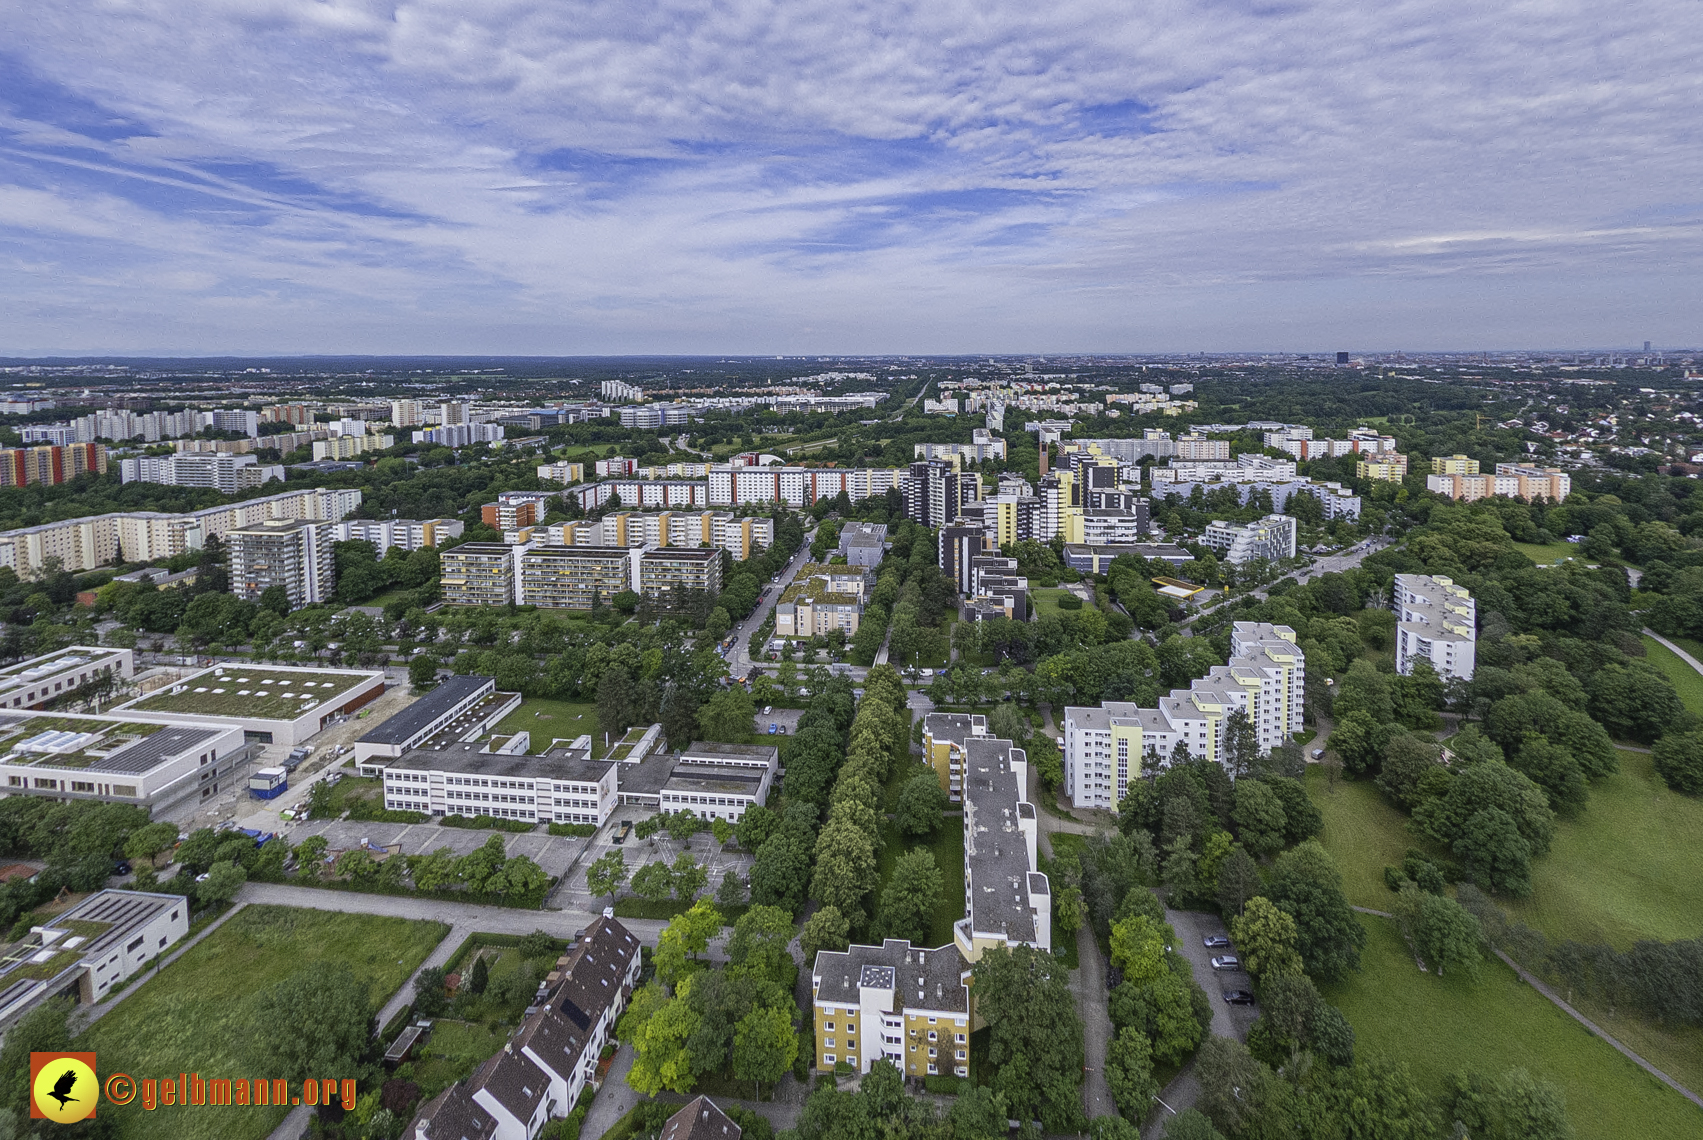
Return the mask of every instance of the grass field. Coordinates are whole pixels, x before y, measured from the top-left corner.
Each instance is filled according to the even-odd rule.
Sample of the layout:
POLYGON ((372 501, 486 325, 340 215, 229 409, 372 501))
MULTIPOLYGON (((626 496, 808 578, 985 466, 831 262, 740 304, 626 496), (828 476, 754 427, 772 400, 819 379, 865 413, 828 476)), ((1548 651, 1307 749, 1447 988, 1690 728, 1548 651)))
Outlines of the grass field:
POLYGON ((1593 783, 1589 804, 1577 819, 1560 822, 1551 854, 1533 863, 1533 896, 1507 907, 1510 912, 1554 938, 1606 941, 1623 949, 1639 938, 1691 938, 1703 933, 1703 801, 1673 792, 1655 775, 1649 754, 1620 751, 1621 772, 1593 783))
MULTIPOLYGON (((368 1000, 375 1013, 449 931, 441 923, 270 906, 249 906, 135 992, 76 1041, 78 1049, 99 1051, 104 1071, 126 1071, 139 1078, 197 1071, 204 1077, 256 1076, 242 1050, 249 1032, 248 1003, 254 994, 299 972, 339 962, 368 984, 368 1000)), ((261 1108, 198 1113, 144 1112, 138 1102, 126 1108, 101 1106, 117 1118, 119 1133, 128 1138, 247 1140, 266 1136, 284 1116, 286 1110, 261 1108)), ((288 1031, 288 1026, 272 1026, 268 1031, 288 1031)))
POLYGON ((880 893, 892 876, 898 857, 918 846, 925 846, 933 852, 942 885, 929 932, 923 944, 928 947, 937 947, 952 942, 952 926, 964 916, 964 865, 963 820, 957 816, 946 816, 932 839, 920 843, 902 838, 892 820, 884 821, 882 831, 883 846, 877 864, 878 886, 865 903, 872 915, 879 908, 880 893))
POLYGON ((1645 647, 1648 662, 1661 670, 1673 685, 1688 710, 1703 716, 1703 676, 1674 653, 1647 635, 1642 640, 1645 647))
POLYGON ((1334 792, 1327 789, 1326 775, 1319 765, 1308 765, 1306 784, 1325 821, 1319 839, 1336 860, 1344 880, 1344 890, 1351 904, 1386 910, 1391 897, 1383 878, 1383 866, 1401 864, 1409 847, 1444 854, 1433 846, 1406 831, 1407 817, 1390 805, 1370 780, 1338 780, 1334 792))
POLYGON ((1468 1068, 1492 1076, 1519 1065, 1562 1091, 1578 1140, 1642 1140, 1647 1137, 1692 1137, 1703 1135, 1703 1112, 1632 1064, 1529 987, 1497 960, 1484 965, 1478 983, 1459 973, 1440 978, 1419 971, 1400 936, 1389 921, 1363 916, 1369 934, 1361 971, 1340 984, 1322 987, 1325 996, 1342 1010, 1356 1030, 1358 1051, 1378 1053, 1408 1063, 1417 1079, 1432 1092, 1439 1092, 1448 1072, 1468 1068))
POLYGON ((510 734, 526 730, 531 736, 530 752, 536 754, 547 751, 553 738, 573 739, 585 733, 593 737, 593 758, 601 757, 606 749, 599 726, 595 704, 535 698, 525 700, 501 721, 495 731, 499 734, 510 734))
POLYGON ((1553 564, 1569 557, 1579 557, 1580 545, 1564 542, 1541 545, 1515 542, 1513 547, 1539 565, 1553 564))

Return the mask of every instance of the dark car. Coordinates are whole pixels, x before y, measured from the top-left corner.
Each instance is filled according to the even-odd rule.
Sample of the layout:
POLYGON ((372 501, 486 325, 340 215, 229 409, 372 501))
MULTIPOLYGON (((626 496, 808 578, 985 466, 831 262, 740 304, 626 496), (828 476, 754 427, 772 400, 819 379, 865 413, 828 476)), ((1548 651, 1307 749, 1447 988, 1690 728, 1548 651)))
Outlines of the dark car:
POLYGON ((132 866, 127 860, 119 859, 114 864, 113 873, 120 876, 130 874, 132 870, 132 866))
POLYGON ((1231 947, 1230 939, 1224 935, 1208 935, 1203 938, 1203 946, 1208 949, 1223 949, 1231 947))
POLYGON ((1254 994, 1245 990, 1234 989, 1222 991, 1223 1000, 1229 1004, 1246 1005, 1253 1005, 1255 1001, 1254 994))

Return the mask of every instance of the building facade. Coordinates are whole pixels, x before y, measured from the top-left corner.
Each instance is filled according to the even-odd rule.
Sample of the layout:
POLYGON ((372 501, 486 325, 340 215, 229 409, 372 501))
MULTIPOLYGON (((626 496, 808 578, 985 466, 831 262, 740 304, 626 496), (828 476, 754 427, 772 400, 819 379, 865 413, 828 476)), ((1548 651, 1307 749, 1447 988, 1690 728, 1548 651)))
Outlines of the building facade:
POLYGON ((1238 565, 1261 559, 1273 562, 1294 558, 1297 552, 1297 522, 1293 517, 1282 515, 1269 515, 1255 522, 1237 524, 1216 520, 1211 522, 1201 538, 1201 544, 1212 550, 1224 561, 1238 565))
POLYGON ((467 542, 440 552, 440 584, 443 600, 450 605, 505 606, 516 601, 517 562, 520 548, 501 543, 467 542))
POLYGON ((1476 603, 1468 591, 1448 577, 1410 574, 1397 574, 1392 587, 1392 601, 1396 616, 1396 669, 1399 674, 1411 674, 1414 662, 1422 658, 1428 660, 1440 678, 1471 680, 1475 671, 1476 603))
POLYGON ((105 473, 109 467, 105 446, 95 443, 70 443, 62 445, 49 445, 19 448, 0 448, 0 486, 58 485, 87 473, 105 473))
POLYGON ((335 574, 330 523, 304 519, 270 520, 228 532, 226 539, 232 593, 245 600, 257 600, 269 587, 282 586, 288 596, 291 609, 330 600, 335 590, 335 574))
POLYGON ((1167 765, 1180 746, 1193 758, 1221 761, 1223 719, 1237 709, 1247 716, 1262 752, 1276 747, 1301 727, 1306 664, 1289 627, 1236 621, 1233 626, 1229 664, 1215 667, 1185 690, 1174 690, 1150 710, 1129 702, 1105 702, 1099 707, 1066 707, 1064 720, 1066 788, 1074 805, 1115 810, 1144 767, 1167 765))
POLYGON ((206 453, 181 453, 168 456, 127 458, 120 461, 121 483, 145 482, 167 485, 211 488, 227 494, 273 481, 283 482, 286 477, 282 465, 262 465, 254 454, 206 453))
POLYGON ((399 547, 410 552, 427 547, 435 547, 464 533, 465 524, 458 519, 441 518, 429 520, 389 519, 383 520, 343 520, 332 525, 332 541, 367 541, 373 544, 380 558, 391 548, 399 547))

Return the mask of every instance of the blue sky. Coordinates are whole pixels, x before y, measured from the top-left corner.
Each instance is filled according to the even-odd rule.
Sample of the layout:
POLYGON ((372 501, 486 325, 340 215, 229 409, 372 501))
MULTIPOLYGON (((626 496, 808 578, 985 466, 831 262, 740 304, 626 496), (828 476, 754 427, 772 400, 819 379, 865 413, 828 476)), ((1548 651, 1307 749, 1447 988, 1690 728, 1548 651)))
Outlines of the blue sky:
POLYGON ((0 13, 0 353, 530 353, 1187 351, 1572 347, 1703 344, 1703 23, 1690 0, 1477 5, 1236 0, 994 2, 439 0, 66 0, 0 8, 0 13))

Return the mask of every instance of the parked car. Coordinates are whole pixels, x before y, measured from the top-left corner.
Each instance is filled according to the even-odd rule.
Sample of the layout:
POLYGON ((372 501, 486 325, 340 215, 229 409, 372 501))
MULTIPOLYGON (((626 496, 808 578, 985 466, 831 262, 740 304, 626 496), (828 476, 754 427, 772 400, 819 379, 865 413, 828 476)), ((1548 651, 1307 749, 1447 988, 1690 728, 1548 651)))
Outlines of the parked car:
POLYGON ((762 715, 766 716, 768 715, 772 715, 773 711, 773 706, 765 706, 762 715))
POLYGON ((1203 938, 1203 947, 1209 949, 1227 949, 1232 945, 1227 935, 1208 935, 1203 938))
POLYGON ((777 723, 771 722, 768 728, 768 734, 772 735, 777 734, 778 728, 777 723))
POLYGON ((1250 991, 1235 989, 1222 990, 1223 999, 1227 1004, 1252 1005, 1256 1002, 1254 996, 1250 991))
POLYGON ((113 874, 120 876, 130 874, 132 869, 131 863, 124 859, 120 859, 115 862, 113 869, 113 874))
POLYGON ((1210 960, 1212 968, 1216 970, 1237 970, 1241 969, 1240 959, 1233 955, 1214 956, 1210 960))
POLYGON ((1315 760, 1319 760, 1324 757, 1325 751, 1322 747, 1312 750, 1311 756, 1315 760))

